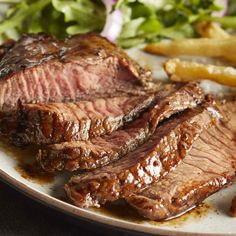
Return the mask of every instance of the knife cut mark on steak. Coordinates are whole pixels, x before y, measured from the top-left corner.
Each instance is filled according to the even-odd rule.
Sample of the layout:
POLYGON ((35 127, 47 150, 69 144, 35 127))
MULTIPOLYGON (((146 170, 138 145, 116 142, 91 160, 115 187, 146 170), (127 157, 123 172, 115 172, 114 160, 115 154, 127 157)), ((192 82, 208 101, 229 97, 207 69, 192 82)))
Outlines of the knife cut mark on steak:
POLYGON ((74 142, 68 142, 51 145, 42 149, 39 153, 37 157, 43 168, 48 171, 62 170, 64 168, 71 171, 78 169, 92 169, 103 166, 119 158, 132 151, 147 140, 155 130, 157 124, 165 118, 169 117, 173 114, 188 108, 194 107, 203 100, 203 94, 201 89, 197 83, 190 83, 183 85, 177 84, 173 87, 165 88, 159 94, 155 107, 149 112, 144 113, 141 117, 129 124, 121 130, 118 130, 108 135, 101 137, 94 138, 85 142, 78 141, 74 142))
POLYGON ((193 142, 203 130, 210 126, 214 120, 213 107, 208 105, 205 107, 200 107, 193 109, 189 109, 169 119, 156 129, 154 133, 148 141, 134 151, 117 161, 98 170, 77 176, 72 177, 69 182, 65 187, 68 196, 74 204, 80 207, 98 206, 107 202, 108 201, 113 201, 128 196, 132 193, 136 192, 145 187, 158 180, 172 169, 185 157, 186 153, 190 148, 193 142))
POLYGON ((106 98, 95 99, 92 101, 83 101, 75 103, 51 103, 47 104, 43 103, 22 105, 18 112, 19 113, 17 121, 19 126, 14 136, 14 143, 18 145, 31 144, 49 144, 77 140, 87 140, 93 137, 109 134, 120 127, 129 122, 138 116, 153 103, 155 99, 155 94, 145 96, 141 96, 106 98))
POLYGON ((135 62, 127 56, 125 52, 118 48, 106 39, 98 35, 90 33, 72 36, 63 40, 59 40, 43 34, 33 35, 25 35, 10 48, 0 61, 0 110, 8 111, 15 108, 19 99, 24 103, 45 102, 53 102, 72 101, 100 97, 115 96, 115 94, 129 94, 144 95, 146 90, 156 86, 151 81, 151 72, 142 68, 135 62))
POLYGON ((221 114, 225 117, 227 117, 225 123, 217 122, 214 126, 209 129, 205 130, 195 142, 191 150, 187 156, 182 162, 174 171, 170 173, 159 182, 155 183, 144 189, 141 193, 133 194, 125 199, 131 205, 139 211, 141 215, 153 220, 164 220, 186 212, 196 206, 209 196, 218 191, 231 182, 236 176, 236 107, 236 103, 231 103, 231 102, 223 106, 224 109, 221 109, 221 114))

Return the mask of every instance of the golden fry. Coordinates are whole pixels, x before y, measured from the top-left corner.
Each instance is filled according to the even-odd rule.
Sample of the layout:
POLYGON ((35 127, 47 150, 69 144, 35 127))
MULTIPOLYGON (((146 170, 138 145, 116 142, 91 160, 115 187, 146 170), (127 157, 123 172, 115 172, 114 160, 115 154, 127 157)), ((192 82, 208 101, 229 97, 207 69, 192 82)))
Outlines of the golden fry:
MULTIPOLYGON (((199 34, 203 37, 207 38, 224 39, 232 37, 231 35, 226 32, 226 31, 221 28, 219 24, 212 22, 200 22, 196 25, 196 29, 199 34)), ((236 66, 236 56, 233 56, 229 54, 230 55, 224 55, 224 58, 228 61, 235 66, 236 66)))
POLYGON ((158 44, 150 44, 146 46, 144 50, 147 52, 154 54, 169 56, 176 56, 185 55, 198 56, 221 57, 225 57, 231 55, 235 55, 236 53, 236 40, 235 36, 227 39, 210 39, 206 38, 194 39, 188 39, 173 41, 157 43, 158 44))
POLYGON ((232 86, 236 86, 236 69, 235 69, 231 67, 227 67, 211 65, 207 65, 194 62, 184 61, 182 61, 178 59, 170 59, 164 64, 164 68, 166 72, 169 76, 171 80, 175 81, 186 82, 196 80, 210 80, 226 85, 232 86))
POLYGON ((229 55, 225 55, 224 58, 234 66, 236 66, 236 56, 229 55))
POLYGON ((224 39, 232 37, 226 31, 222 29, 218 23, 210 22, 198 22, 196 26, 196 30, 201 37, 207 38, 224 39))

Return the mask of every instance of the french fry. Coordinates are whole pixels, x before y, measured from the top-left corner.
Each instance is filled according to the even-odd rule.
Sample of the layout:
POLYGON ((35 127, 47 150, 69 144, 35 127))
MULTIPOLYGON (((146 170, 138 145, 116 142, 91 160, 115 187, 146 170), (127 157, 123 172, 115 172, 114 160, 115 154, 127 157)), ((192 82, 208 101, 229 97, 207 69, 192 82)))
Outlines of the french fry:
MULTIPOLYGON (((200 22, 196 25, 196 29, 197 31, 202 37, 220 39, 224 39, 232 37, 231 35, 226 32, 226 31, 221 28, 219 24, 212 22, 200 22)), ((236 56, 228 55, 224 55, 224 58, 228 61, 235 65, 236 67, 236 56)))
POLYGON ((176 56, 185 55, 198 56, 219 57, 223 57, 227 58, 231 55, 235 55, 236 53, 236 40, 235 36, 230 38, 224 39, 210 39, 206 38, 192 39, 188 39, 173 41, 157 43, 158 44, 150 44, 146 46, 144 50, 147 52, 154 54, 169 56, 176 56))
POLYGON ((235 69, 231 67, 227 67, 211 65, 207 65, 194 62, 184 61, 182 61, 178 59, 170 59, 164 64, 164 68, 170 79, 174 81, 185 82, 196 80, 210 80, 226 85, 232 86, 236 86, 236 69, 235 69))
POLYGON ((229 55, 225 55, 224 58, 234 66, 236 66, 236 56, 229 55))
POLYGON ((207 38, 224 39, 229 38, 232 36, 226 32, 226 31, 222 29, 218 23, 212 22, 198 22, 196 26, 196 30, 201 37, 207 38))
MULTIPOLYGON (((220 39, 224 39, 228 38, 233 37, 221 28, 219 24, 212 22, 199 22, 196 27, 197 31, 202 37, 220 39)), ((236 66, 236 56, 231 55, 233 54, 226 55, 225 53, 224 57, 225 59, 235 66, 236 66)))

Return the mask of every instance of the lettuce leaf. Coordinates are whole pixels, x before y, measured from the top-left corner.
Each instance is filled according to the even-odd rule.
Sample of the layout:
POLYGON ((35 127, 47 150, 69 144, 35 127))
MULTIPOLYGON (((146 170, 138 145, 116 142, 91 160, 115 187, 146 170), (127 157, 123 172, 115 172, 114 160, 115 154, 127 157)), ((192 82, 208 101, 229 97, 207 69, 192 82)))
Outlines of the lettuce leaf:
MULTIPOLYGON (((64 37, 65 35, 89 32, 93 31, 100 32, 105 24, 106 15, 105 6, 98 0, 72 0, 68 1, 64 0, 24 0, 14 1, 11 0, 3 2, 9 4, 8 10, 4 19, 0 24, 0 41, 9 38, 17 39, 21 33, 35 33, 44 31, 52 34, 60 38, 64 37)), ((1 7, 1 0, 0 1, 0 9, 1 7)))
MULTIPOLYGON (((227 28, 236 28, 236 9, 235 0, 229 0, 229 15, 224 17, 219 18, 211 16, 214 11, 222 10, 216 5, 215 0, 117 0, 113 9, 121 9, 123 20, 122 31, 116 41, 121 47, 128 48, 144 43, 153 42, 168 38, 173 39, 177 39, 196 36, 194 25, 199 21, 215 21, 220 23, 227 28)), ((101 32, 105 23, 106 17, 106 10, 101 0, 0 0, 0 9, 2 8, 3 2, 8 4, 8 9, 5 15, 0 20, 0 41, 10 38, 17 39, 23 33, 35 33, 44 31, 52 34, 59 38, 79 33, 94 32, 101 32)))
POLYGON ((115 8, 121 8, 124 15, 127 11, 129 14, 123 17, 125 19, 122 32, 118 40, 119 44, 123 47, 131 47, 140 42, 154 42, 166 38, 176 39, 188 37, 195 37, 196 35, 194 28, 194 24, 198 21, 203 20, 211 15, 211 13, 220 9, 220 7, 216 5, 214 0, 165 0, 160 1, 150 0, 120 0, 116 3, 115 8), (134 28, 132 22, 139 22, 134 28), (130 36, 125 32, 129 32, 132 31, 132 35, 130 36), (138 41, 134 40, 135 36, 138 41))

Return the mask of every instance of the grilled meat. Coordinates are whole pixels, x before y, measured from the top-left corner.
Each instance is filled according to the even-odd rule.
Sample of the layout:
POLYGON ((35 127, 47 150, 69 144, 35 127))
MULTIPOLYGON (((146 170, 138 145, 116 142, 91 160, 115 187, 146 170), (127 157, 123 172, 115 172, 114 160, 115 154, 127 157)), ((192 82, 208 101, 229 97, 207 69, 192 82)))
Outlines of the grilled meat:
POLYGON ((17 119, 18 125, 15 133, 13 135, 14 139, 13 140, 16 145, 35 144, 48 144, 79 140, 87 140, 90 138, 103 135, 108 134, 121 127, 126 123, 137 117, 154 102, 155 98, 154 94, 147 96, 141 96, 105 98, 106 99, 101 98, 90 101, 84 101, 73 103, 50 103, 26 104, 19 107, 17 119))
POLYGON ((132 193, 138 192, 142 188, 146 187, 152 183, 157 181, 164 176, 170 171, 186 156, 186 152, 191 148, 192 144, 202 131, 210 126, 214 120, 214 107, 209 105, 193 109, 189 109, 171 118, 158 127, 148 141, 134 151, 128 154, 121 159, 102 168, 82 175, 72 177, 68 184, 65 187, 66 192, 75 205, 82 207, 96 206, 128 196, 132 193))
POLYGON ((103 166, 118 159, 128 153, 134 150, 148 139, 155 130, 156 126, 164 119, 169 117, 174 114, 188 108, 194 107, 203 100, 203 94, 198 84, 194 83, 189 83, 184 85, 177 84, 173 86, 167 86, 157 94, 157 103, 151 110, 145 113, 139 118, 123 128, 103 137, 92 138, 92 139, 84 142, 78 141, 68 142, 50 145, 41 149, 37 157, 43 168, 48 171, 61 170, 65 168, 68 170, 73 171, 77 169, 92 169, 103 166))
POLYGON ((139 211, 141 215, 154 220, 161 220, 170 218, 182 214, 196 206, 209 196, 226 186, 234 180, 236 176, 236 145, 235 141, 236 125, 236 104, 230 102, 221 107, 220 112, 224 119, 219 120, 210 128, 204 131, 194 143, 192 148, 186 158, 182 162, 174 171, 170 173, 159 182, 155 183, 144 189, 141 193, 133 194, 126 198, 129 204, 131 205, 139 211))

